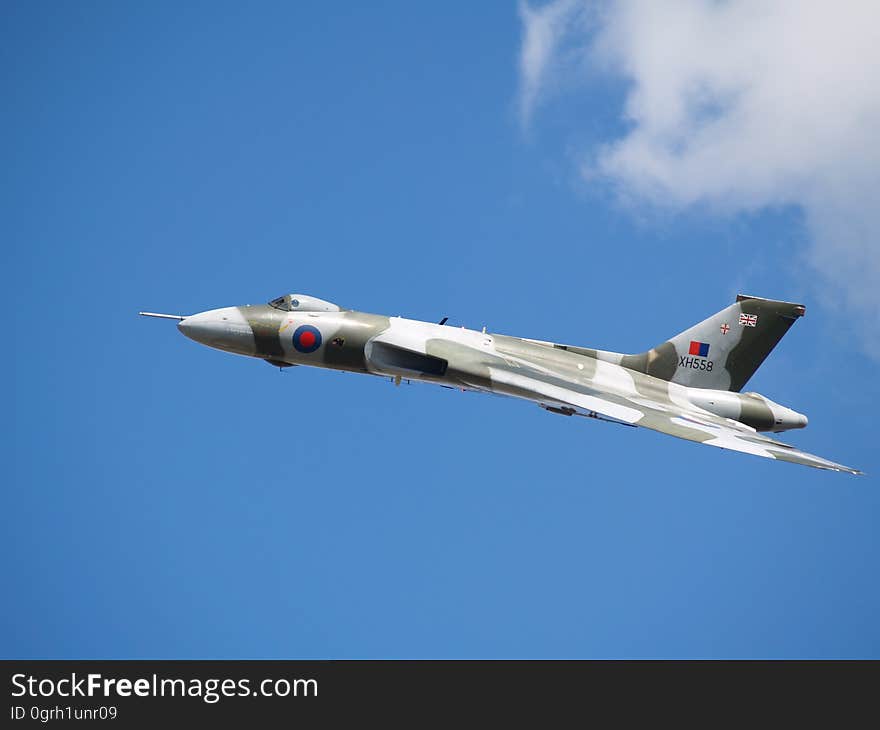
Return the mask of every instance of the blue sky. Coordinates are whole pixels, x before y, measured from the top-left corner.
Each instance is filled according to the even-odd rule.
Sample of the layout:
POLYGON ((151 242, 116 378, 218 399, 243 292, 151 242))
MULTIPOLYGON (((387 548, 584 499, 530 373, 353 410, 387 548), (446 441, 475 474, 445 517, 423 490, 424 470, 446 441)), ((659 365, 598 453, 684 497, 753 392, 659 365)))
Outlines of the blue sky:
POLYGON ((857 328, 824 299, 801 251, 810 235, 800 208, 781 205, 719 215, 708 206, 668 212, 620 203, 612 185, 580 176, 577 155, 624 133, 624 80, 604 77, 542 105, 524 129, 518 111, 521 22, 515 4, 349 4, 14 3, 5 5, 2 31, 3 265, 10 309, 5 363, 12 386, 3 444, 9 476, 3 490, 3 657, 350 658, 395 657, 880 657, 876 416, 880 387, 857 328), (170 323, 137 318, 139 309, 187 313, 233 304, 262 302, 289 291, 310 293, 355 309, 406 316, 620 351, 642 351, 727 305, 739 291, 805 303, 808 310, 748 386, 810 416, 810 428, 789 437, 800 447, 869 472, 860 479, 704 448, 649 432, 553 416, 527 403, 304 368, 282 373, 257 361, 212 351, 183 338, 170 323))

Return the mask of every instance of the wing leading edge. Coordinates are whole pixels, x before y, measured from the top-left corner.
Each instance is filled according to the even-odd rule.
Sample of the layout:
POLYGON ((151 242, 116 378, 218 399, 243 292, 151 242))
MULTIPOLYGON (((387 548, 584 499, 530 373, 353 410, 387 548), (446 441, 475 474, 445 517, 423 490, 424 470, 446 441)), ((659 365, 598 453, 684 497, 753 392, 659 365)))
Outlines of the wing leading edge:
MULTIPOLYGON (((597 414, 625 423, 646 428, 683 439, 716 447, 822 469, 859 475, 863 472, 825 459, 763 435, 743 424, 700 410, 687 410, 674 404, 632 398, 615 393, 596 392, 586 386, 528 366, 514 369, 499 367, 489 367, 493 391, 529 400, 544 405, 568 407, 583 415, 597 414)), ((484 389, 475 383, 473 388, 484 389)))

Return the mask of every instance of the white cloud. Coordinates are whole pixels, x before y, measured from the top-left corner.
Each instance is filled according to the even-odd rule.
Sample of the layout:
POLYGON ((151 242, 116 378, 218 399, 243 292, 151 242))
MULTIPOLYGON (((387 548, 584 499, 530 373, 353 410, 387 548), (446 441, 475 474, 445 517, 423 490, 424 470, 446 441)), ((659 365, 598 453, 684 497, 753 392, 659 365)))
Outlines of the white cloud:
POLYGON ((524 127, 528 125, 533 111, 542 94, 565 74, 562 46, 563 39, 578 36, 578 32, 587 33, 591 27, 584 22, 591 5, 577 0, 558 0, 542 7, 534 8, 520 0, 519 11, 524 31, 520 59, 520 116, 524 127), (551 67, 563 65, 554 72, 551 67))
POLYGON ((521 59, 521 116, 525 125, 547 91, 598 70, 623 77, 628 87, 623 115, 629 131, 598 149, 582 168, 591 180, 598 176, 616 185, 622 194, 660 206, 676 208, 703 206, 725 214, 793 204, 801 209, 813 244, 805 257, 850 313, 856 313, 869 327, 869 350, 880 357, 880 3, 870 0, 831 3, 827 0, 621 0, 614 2, 557 1, 537 8, 520 6, 524 35, 521 59))

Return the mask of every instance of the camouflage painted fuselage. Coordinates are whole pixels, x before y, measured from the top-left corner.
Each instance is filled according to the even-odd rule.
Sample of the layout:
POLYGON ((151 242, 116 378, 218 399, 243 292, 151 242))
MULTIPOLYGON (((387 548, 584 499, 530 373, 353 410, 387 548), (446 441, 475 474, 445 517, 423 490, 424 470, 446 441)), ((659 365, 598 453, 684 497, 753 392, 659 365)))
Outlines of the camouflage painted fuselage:
POLYGON ((757 394, 738 392, 804 309, 802 305, 741 296, 734 304, 646 353, 630 355, 508 336, 426 322, 346 310, 308 295, 289 295, 266 305, 227 307, 182 318, 177 327, 191 339, 215 348, 264 360, 279 367, 308 365, 406 380, 430 382, 462 389, 495 393, 529 400, 554 413, 596 417, 649 428, 692 441, 822 468, 857 472, 757 434, 762 431, 783 431, 807 426, 807 417, 757 394))

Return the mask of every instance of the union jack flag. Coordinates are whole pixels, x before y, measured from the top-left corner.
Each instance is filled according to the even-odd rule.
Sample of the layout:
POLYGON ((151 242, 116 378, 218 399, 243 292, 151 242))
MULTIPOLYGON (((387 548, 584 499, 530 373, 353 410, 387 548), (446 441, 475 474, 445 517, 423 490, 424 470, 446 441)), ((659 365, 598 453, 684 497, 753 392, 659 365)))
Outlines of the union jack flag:
POLYGON ((739 319, 739 324, 742 326, 755 327, 757 324, 757 315, 744 314, 740 314, 739 319))

